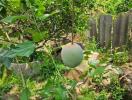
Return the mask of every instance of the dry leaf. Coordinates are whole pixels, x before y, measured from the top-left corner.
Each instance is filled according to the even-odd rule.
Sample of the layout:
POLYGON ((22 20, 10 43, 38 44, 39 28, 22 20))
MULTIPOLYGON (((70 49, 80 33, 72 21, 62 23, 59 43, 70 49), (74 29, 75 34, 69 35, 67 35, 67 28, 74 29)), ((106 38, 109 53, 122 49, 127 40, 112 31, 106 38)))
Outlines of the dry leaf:
POLYGON ((76 67, 68 72, 65 73, 65 77, 67 77, 69 79, 75 80, 79 82, 81 80, 80 77, 81 76, 88 70, 88 66, 87 61, 83 60, 81 64, 76 67))

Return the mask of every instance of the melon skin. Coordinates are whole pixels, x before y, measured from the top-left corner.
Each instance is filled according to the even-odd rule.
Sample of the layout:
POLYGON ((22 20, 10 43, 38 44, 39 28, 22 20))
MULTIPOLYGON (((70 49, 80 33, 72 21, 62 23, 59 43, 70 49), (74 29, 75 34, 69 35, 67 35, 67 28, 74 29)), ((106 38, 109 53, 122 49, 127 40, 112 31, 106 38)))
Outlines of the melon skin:
POLYGON ((69 43, 70 44, 66 44, 66 45, 62 47, 61 56, 62 60, 64 64, 70 67, 74 67, 78 66, 81 62, 83 58, 83 49, 76 43, 73 44, 69 43))

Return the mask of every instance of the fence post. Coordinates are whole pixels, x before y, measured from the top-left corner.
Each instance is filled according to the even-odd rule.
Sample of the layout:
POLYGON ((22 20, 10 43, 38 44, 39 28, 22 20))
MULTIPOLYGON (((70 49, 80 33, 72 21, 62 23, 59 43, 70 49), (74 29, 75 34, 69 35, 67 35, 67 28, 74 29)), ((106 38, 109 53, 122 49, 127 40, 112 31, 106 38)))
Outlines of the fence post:
POLYGON ((129 39, 129 43, 128 41, 129 45, 128 43, 129 48, 128 46, 129 50, 129 53, 132 54, 132 11, 129 11, 128 14, 128 27, 129 39))
POLYGON ((121 13, 114 22, 113 33, 113 47, 118 47, 124 45, 126 45, 127 41, 128 31, 128 15, 125 13, 121 13))
POLYGON ((128 15, 125 13, 121 15, 121 19, 120 30, 120 43, 119 41, 120 46, 125 45, 126 45, 126 44, 128 40, 128 15))
POLYGON ((111 40, 111 36, 112 22, 112 16, 110 15, 101 15, 99 19, 99 34, 100 40, 99 38, 100 44, 103 48, 105 46, 106 47, 110 47, 111 40))
POLYGON ((91 38, 95 37, 97 41, 97 31, 96 20, 94 18, 90 18, 89 22, 90 30, 90 38, 91 38))
POLYGON ((113 36, 112 40, 113 48, 118 47, 119 46, 119 42, 120 34, 119 35, 120 23, 121 17, 119 16, 118 15, 117 19, 114 19, 113 28, 113 36))

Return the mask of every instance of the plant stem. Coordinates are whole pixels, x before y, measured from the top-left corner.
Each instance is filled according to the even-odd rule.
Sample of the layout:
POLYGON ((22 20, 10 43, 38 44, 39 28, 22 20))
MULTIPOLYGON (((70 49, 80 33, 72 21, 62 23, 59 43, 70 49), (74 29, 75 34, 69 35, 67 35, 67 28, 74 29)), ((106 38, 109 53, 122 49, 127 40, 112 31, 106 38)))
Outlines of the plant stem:
POLYGON ((2 78, 0 80, 0 86, 3 85, 6 80, 7 76, 7 68, 6 70, 5 66, 2 66, 0 67, 4 67, 2 78))
POLYGON ((72 6, 71 4, 72 8, 72 45, 74 42, 74 0, 72 0, 72 6))
POLYGON ((73 40, 75 39, 73 38, 74 36, 72 31, 72 44, 75 42, 73 40))
POLYGON ((7 32, 5 32, 6 38, 7 36, 8 41, 12 41, 11 40, 7 32))
POLYGON ((61 77, 61 75, 57 67, 57 65, 55 61, 49 48, 45 46, 47 48, 49 56, 50 56, 55 67, 57 72, 56 74, 60 77, 61 77))
POLYGON ((33 15, 33 20, 38 31, 41 33, 40 28, 39 28, 37 23, 36 18, 34 11, 32 11, 33 15))
POLYGON ((11 43, 15 44, 19 44, 19 42, 17 42, 6 40, 0 38, 0 41, 3 42, 11 43))

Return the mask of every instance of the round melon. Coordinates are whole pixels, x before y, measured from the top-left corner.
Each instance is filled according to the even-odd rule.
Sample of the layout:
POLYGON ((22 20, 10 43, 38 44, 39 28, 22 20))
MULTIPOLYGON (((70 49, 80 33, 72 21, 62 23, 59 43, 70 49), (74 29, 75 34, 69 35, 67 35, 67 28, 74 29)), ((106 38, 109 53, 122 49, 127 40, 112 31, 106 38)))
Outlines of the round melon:
POLYGON ((66 44, 66 45, 62 47, 61 56, 62 60, 64 64, 70 67, 75 67, 80 64, 83 58, 83 51, 81 47, 77 44, 75 42, 74 44, 68 43, 70 44, 66 44))

